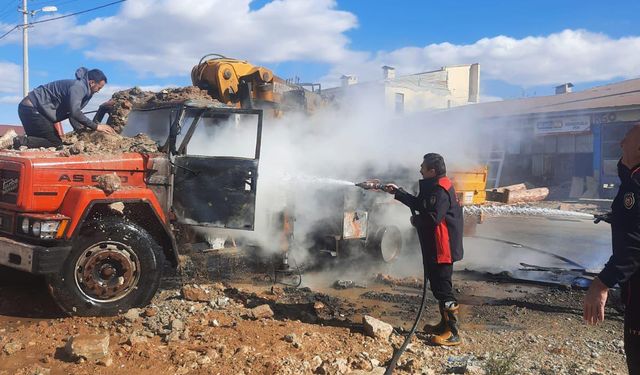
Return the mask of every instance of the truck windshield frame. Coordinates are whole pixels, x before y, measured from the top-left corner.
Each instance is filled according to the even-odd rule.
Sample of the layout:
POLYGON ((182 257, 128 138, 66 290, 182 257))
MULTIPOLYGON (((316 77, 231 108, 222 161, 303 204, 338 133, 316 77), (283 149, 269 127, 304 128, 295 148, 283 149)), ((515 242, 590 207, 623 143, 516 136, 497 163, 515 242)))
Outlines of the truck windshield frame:
POLYGON ((263 111, 259 109, 221 108, 196 108, 185 105, 181 109, 176 119, 172 125, 169 142, 172 154, 177 155, 185 155, 188 146, 198 126, 202 126, 202 119, 211 118, 227 118, 231 115, 237 114, 242 115, 256 116, 257 121, 255 151, 252 159, 257 161, 260 157, 262 128, 263 120, 263 111), (184 137, 177 137, 184 132, 184 137))

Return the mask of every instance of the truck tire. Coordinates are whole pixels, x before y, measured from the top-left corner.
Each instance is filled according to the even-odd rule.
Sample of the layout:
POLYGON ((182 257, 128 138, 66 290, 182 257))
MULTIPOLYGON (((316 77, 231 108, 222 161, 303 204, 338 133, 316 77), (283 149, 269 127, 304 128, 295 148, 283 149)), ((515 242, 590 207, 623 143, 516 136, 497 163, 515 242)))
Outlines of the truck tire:
POLYGON ((52 297, 65 313, 72 315, 83 316, 111 316, 135 307, 145 306, 150 302, 158 288, 164 263, 164 257, 161 247, 147 231, 126 219, 112 217, 101 219, 97 224, 83 228, 79 235, 74 239, 71 251, 59 273, 50 275, 47 279, 52 297))
POLYGON ((402 249, 403 241, 401 232, 397 226, 385 226, 384 227, 378 228, 371 237, 367 239, 366 247, 368 252, 376 259, 385 263, 390 263, 396 260, 400 254, 402 249))

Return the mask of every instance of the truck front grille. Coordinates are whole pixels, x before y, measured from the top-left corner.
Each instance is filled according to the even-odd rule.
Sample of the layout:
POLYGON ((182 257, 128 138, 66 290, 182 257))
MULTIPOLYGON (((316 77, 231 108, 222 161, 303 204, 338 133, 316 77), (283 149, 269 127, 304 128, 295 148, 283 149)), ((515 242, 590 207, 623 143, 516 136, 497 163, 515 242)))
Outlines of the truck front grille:
POLYGON ((19 186, 20 172, 16 171, 1 169, 0 172, 0 202, 13 204, 17 203, 18 194, 19 190, 19 186))

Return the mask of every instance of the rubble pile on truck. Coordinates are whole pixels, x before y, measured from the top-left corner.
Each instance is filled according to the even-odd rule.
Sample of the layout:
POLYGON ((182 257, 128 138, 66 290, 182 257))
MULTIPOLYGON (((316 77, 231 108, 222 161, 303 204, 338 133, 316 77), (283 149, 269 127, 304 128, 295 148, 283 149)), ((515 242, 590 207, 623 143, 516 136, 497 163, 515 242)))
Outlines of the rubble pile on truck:
POLYGON ((110 101, 109 117, 107 124, 113 127, 120 134, 127 123, 129 113, 134 109, 148 109, 171 103, 177 103, 192 100, 206 103, 211 106, 223 108, 224 104, 212 98, 206 91, 194 86, 186 86, 188 87, 170 88, 164 89, 158 92, 144 91, 138 87, 115 92, 110 101))

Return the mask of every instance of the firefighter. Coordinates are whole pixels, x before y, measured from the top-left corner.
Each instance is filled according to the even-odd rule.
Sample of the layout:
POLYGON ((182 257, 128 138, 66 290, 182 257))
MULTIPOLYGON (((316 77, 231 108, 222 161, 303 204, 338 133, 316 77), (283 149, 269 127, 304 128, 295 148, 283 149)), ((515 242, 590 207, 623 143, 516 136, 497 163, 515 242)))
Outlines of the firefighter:
POLYGON ((621 143, 623 157, 618 163, 618 172, 621 183, 617 194, 611 206, 612 210, 609 214, 598 217, 596 222, 600 219, 610 222, 612 233, 612 248, 613 254, 603 269, 591 284, 585 296, 584 303, 584 321, 589 324, 596 324, 604 320, 604 309, 609 289, 618 284, 622 287, 622 299, 625 304, 624 331, 624 343, 629 374, 634 375, 640 375, 640 201, 640 124, 636 124, 625 136, 621 143))
POLYGON ((439 301, 440 321, 437 325, 426 325, 424 331, 433 334, 431 342, 436 345, 454 346, 460 344, 458 311, 459 306, 453 294, 452 277, 453 263, 462 259, 463 255, 462 237, 463 233, 463 220, 462 209, 457 199, 452 183, 446 175, 446 168, 444 159, 441 155, 434 153, 424 155, 420 170, 423 179, 419 180, 419 192, 416 197, 394 184, 385 185, 385 190, 412 210, 411 224, 416 228, 422 252, 424 272, 429 281, 430 287, 434 296, 439 301))
POLYGON ((59 80, 39 86, 30 92, 20 103, 18 107, 18 113, 26 135, 14 138, 14 149, 25 145, 29 148, 50 147, 57 147, 62 145, 61 135, 55 128, 54 123, 68 119, 75 131, 86 129, 85 128, 110 134, 116 134, 111 126, 95 123, 83 114, 82 110, 93 96, 105 86, 107 79, 103 72, 97 69, 89 70, 83 67, 77 70, 75 79, 59 80))

